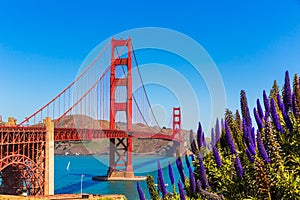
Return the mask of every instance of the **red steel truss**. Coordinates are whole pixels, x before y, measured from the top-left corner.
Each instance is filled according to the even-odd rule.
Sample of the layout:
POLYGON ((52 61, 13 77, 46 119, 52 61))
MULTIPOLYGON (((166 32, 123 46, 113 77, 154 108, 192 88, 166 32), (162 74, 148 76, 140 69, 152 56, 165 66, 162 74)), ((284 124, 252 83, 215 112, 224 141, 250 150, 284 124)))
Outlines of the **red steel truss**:
POLYGON ((0 127, 0 168, 2 183, 0 187, 0 194, 19 194, 26 191, 31 195, 44 195, 45 177, 45 155, 46 129, 42 127, 0 127))
POLYGON ((182 138, 179 137, 179 135, 170 135, 163 133, 159 133, 153 134, 152 132, 132 131, 131 134, 133 135, 128 135, 127 131, 122 130, 90 129, 85 129, 65 128, 55 128, 54 131, 54 138, 55 142, 62 141, 90 141, 94 139, 103 139, 107 138, 111 139, 122 138, 127 138, 131 137, 134 138, 155 139, 159 139, 171 141, 182 142, 182 138))
MULTIPOLYGON (((116 130, 116 118, 117 112, 125 111, 126 115, 127 126, 126 129, 128 135, 132 130, 132 66, 132 46, 131 39, 125 40, 116 40, 112 37, 111 43, 112 47, 111 58, 110 81, 110 130, 116 130), (119 87, 126 87, 127 94, 127 98, 125 102, 118 102, 116 98, 116 89, 119 87), (127 51, 125 57, 120 58, 119 55, 116 59, 115 54, 118 47, 127 47, 127 51), (125 77, 121 78, 116 75, 116 67, 122 67, 124 71, 124 76, 125 77)), ((117 173, 117 167, 125 167, 120 170, 125 171, 125 176, 132 177, 134 176, 133 172, 132 163, 132 138, 130 135, 125 137, 113 138, 110 139, 110 165, 108 171, 108 176, 113 176, 117 173)))

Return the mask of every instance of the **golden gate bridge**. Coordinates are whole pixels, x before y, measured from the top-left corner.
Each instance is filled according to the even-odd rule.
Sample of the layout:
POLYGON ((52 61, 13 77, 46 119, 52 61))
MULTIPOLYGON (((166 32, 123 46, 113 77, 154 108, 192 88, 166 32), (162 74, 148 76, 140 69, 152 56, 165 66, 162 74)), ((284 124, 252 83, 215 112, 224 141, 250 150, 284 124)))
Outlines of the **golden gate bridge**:
POLYGON ((25 189, 32 195, 42 195, 53 194, 54 190, 53 171, 54 142, 63 141, 90 141, 97 139, 106 138, 110 140, 109 157, 109 165, 106 177, 107 180, 135 179, 132 163, 132 139, 136 138, 169 140, 174 142, 180 152, 183 139, 181 133, 181 108, 173 108, 173 123, 172 132, 168 133, 163 131, 157 121, 151 106, 139 68, 135 52, 130 38, 125 40, 112 38, 71 84, 45 105, 24 120, 17 124, 15 120, 11 119, 4 126, 0 126, 0 173, 2 181, 0 188, 0 193, 7 194, 16 194, 25 189), (97 75, 97 65, 103 67, 104 54, 110 54, 110 62, 101 75, 97 75), (133 84, 140 86, 133 92, 133 84), (143 130, 136 124, 143 124, 143 130))

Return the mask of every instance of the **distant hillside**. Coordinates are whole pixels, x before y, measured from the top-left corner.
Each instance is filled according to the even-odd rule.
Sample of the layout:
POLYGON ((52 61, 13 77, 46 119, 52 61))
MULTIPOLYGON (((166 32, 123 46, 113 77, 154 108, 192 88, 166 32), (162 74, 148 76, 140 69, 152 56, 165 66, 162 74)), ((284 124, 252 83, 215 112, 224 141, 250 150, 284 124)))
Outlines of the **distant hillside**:
MULTIPOLYGON (((84 154, 82 155, 91 154, 107 154, 109 151, 109 139, 98 139, 90 142, 86 141, 82 142, 57 142, 55 145, 55 154, 61 154, 59 155, 70 154, 84 154)), ((143 153, 164 155, 168 149, 172 148, 173 142, 156 139, 148 140, 150 139, 137 139, 133 138, 133 153, 143 153)), ((109 129, 109 121, 103 120, 94 120, 89 117, 81 115, 74 115, 68 116, 60 120, 60 127, 71 127, 90 128, 109 129)), ((148 127, 146 124, 138 123, 133 125, 133 129, 138 131, 145 132, 153 132, 155 133, 162 132, 166 134, 172 134, 172 129, 161 129, 158 127, 148 127)), ((189 131, 185 130, 182 130, 182 134, 184 137, 184 144, 185 148, 189 148, 189 131)), ((125 129, 126 123, 117 123, 117 129, 125 129)))

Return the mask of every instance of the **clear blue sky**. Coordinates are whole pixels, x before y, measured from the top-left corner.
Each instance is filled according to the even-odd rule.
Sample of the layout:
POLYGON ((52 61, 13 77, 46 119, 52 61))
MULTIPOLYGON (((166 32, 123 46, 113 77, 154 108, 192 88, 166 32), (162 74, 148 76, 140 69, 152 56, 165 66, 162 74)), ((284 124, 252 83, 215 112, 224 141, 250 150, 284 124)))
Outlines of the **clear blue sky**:
MULTIPOLYGON (((216 64, 223 78, 227 97, 227 106, 231 109, 239 108, 239 93, 241 89, 246 89, 250 106, 254 105, 256 98, 261 97, 263 88, 269 90, 275 78, 282 85, 285 70, 289 70, 291 74, 298 73, 300 68, 300 0, 280 1, 201 1, 197 0, 187 1, 150 1, 146 3, 142 1, 69 1, 50 0, 38 1, 0 1, 0 82, 1 88, 0 113, 5 119, 9 116, 16 116, 20 121, 46 103, 71 82, 75 77, 82 61, 97 44, 110 36, 129 29, 150 26, 168 28, 184 33, 198 42, 205 48, 216 64)), ((204 121, 205 116, 200 116, 204 121)))

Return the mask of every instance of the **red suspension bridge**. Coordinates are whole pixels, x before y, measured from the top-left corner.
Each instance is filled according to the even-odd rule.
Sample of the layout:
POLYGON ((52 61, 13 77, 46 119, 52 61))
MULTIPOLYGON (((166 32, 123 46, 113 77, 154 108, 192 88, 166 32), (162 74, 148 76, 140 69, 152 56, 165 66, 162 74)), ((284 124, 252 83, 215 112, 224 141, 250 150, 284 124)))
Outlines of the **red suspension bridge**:
POLYGON ((87 65, 72 83, 44 106, 18 124, 12 119, 4 126, 0 127, 0 173, 2 180, 0 188, 0 193, 15 194, 25 188, 32 195, 41 194, 41 195, 53 193, 53 165, 54 141, 90 141, 94 139, 105 138, 110 139, 109 166, 106 179, 134 179, 134 170, 132 164, 132 138, 159 139, 173 141, 178 147, 179 152, 182 141, 181 128, 181 113, 180 108, 173 108, 173 131, 168 134, 161 130, 150 104, 138 65, 137 59, 130 38, 126 40, 117 40, 113 38, 87 65))

